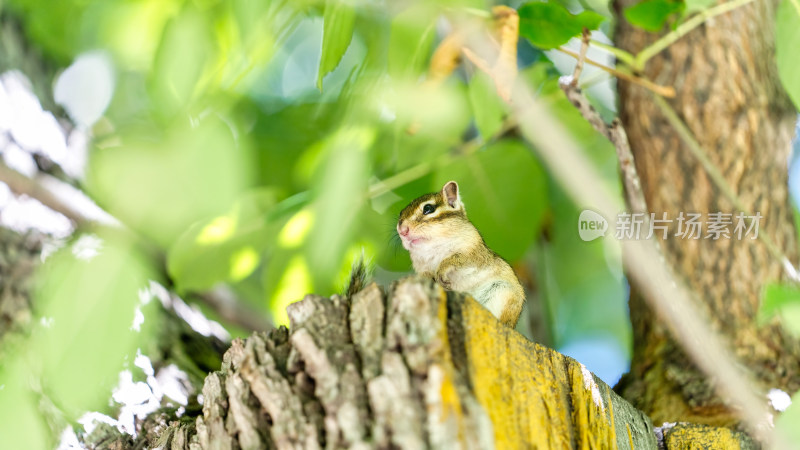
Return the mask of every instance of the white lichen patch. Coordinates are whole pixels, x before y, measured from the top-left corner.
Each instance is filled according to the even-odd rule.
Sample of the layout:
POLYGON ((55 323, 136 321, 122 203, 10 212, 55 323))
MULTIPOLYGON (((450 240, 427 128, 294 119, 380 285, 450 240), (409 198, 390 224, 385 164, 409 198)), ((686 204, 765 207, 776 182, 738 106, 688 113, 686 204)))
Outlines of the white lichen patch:
POLYGON ((585 389, 590 390, 592 395, 592 399, 597 407, 604 411, 605 407, 601 393, 592 373, 588 369, 584 364, 580 364, 585 389))
POLYGON ((778 412, 782 412, 788 408, 792 404, 791 398, 788 393, 776 388, 773 388, 768 392, 767 396, 773 408, 778 412))

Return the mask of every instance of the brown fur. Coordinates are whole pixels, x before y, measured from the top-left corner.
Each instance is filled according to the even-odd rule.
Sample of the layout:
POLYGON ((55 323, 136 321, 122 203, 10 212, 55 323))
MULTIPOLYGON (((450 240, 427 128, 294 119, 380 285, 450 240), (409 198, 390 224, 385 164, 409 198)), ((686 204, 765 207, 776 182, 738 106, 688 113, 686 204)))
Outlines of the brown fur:
POLYGON ((440 192, 426 194, 414 200, 402 210, 397 227, 405 248, 409 250, 416 273, 435 279, 444 289, 467 292, 487 308, 507 326, 514 327, 520 315, 525 298, 524 291, 510 265, 487 246, 478 231, 467 218, 466 211, 458 193, 458 184, 449 181, 440 192), (427 215, 422 212, 426 204, 435 205, 435 210, 427 215), (407 231, 405 238, 401 230, 407 231))

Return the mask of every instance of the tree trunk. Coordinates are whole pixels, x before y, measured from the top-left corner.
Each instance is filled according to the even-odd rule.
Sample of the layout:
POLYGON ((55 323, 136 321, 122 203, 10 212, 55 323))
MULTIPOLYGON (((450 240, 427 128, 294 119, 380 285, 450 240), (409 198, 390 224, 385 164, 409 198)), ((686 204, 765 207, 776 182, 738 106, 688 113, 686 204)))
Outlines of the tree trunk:
MULTIPOLYGON (((770 0, 750 4, 714 18, 671 45, 648 63, 643 75, 657 83, 675 87, 678 96, 668 102, 692 132, 750 214, 761 213, 760 233, 767 233, 794 263, 797 257, 794 225, 787 187, 787 165, 796 113, 779 83, 774 58, 774 15, 777 2, 770 0)), ((792 393, 800 387, 800 346, 775 321, 761 328, 755 322, 764 283, 782 279, 782 261, 770 255, 761 240, 713 239, 702 237, 696 240, 676 237, 677 222, 671 223, 669 239, 660 241, 668 262, 696 295, 698 305, 712 319, 711 327, 726 336, 739 360, 752 371, 764 388, 779 388, 792 393)), ((677 219, 679 213, 703 213, 702 221, 708 222, 708 213, 738 213, 733 204, 721 194, 645 88, 619 81, 620 116, 629 137, 648 207, 658 220, 666 212, 669 219, 677 219)), ((736 418, 674 342, 633 285, 631 290, 630 309, 635 341, 631 371, 618 386, 623 396, 649 415, 655 424, 679 420, 721 425, 735 424, 736 418)), ((616 0, 615 7, 619 19, 616 34, 617 45, 634 54, 659 37, 629 25, 620 13, 637 0, 616 0)))
POLYGON ((431 281, 411 277, 394 284, 387 296, 375 283, 353 297, 352 302, 335 296, 331 299, 311 295, 289 307, 291 332, 284 328, 234 341, 224 359, 221 371, 210 374, 204 384, 202 413, 195 421, 186 416, 178 421, 162 413, 152 415, 135 442, 108 429, 89 438, 94 448, 136 448, 157 446, 164 449, 297 448, 606 448, 632 449, 681 448, 702 443, 710 448, 753 448, 747 436, 727 429, 682 425, 654 430, 649 419, 616 394, 578 362, 532 342, 498 322, 485 308, 461 294, 447 293, 431 281))

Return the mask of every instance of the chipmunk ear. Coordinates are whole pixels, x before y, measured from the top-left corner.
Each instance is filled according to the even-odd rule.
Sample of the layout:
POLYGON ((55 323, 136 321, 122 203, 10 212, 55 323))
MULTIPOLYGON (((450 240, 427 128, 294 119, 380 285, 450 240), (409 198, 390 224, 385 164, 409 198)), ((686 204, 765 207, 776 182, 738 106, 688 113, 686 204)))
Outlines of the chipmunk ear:
POLYGON ((459 208, 463 207, 460 197, 458 184, 454 181, 449 181, 443 186, 442 193, 443 197, 449 206, 453 208, 459 208))

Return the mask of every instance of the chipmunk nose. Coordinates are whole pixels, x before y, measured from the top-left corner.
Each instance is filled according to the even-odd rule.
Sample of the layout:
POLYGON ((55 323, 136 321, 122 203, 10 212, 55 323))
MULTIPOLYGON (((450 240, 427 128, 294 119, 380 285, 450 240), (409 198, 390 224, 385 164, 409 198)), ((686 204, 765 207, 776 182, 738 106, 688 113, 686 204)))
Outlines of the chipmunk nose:
POLYGON ((407 236, 409 232, 409 227, 400 223, 397 228, 398 229, 398 233, 402 236, 407 236))

